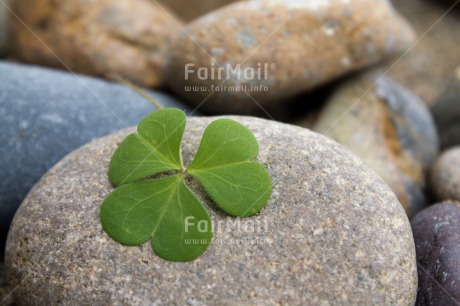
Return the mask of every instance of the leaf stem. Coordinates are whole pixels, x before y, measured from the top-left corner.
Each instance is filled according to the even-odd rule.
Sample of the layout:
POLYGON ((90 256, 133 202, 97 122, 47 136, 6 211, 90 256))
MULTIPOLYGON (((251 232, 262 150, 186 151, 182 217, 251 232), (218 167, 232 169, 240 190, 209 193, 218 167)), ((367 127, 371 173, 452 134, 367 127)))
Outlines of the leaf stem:
POLYGON ((150 95, 146 93, 146 91, 142 89, 138 86, 127 80, 115 74, 109 74, 108 77, 109 78, 119 83, 128 87, 134 91, 138 94, 146 99, 151 103, 158 109, 161 109, 165 107, 150 95))

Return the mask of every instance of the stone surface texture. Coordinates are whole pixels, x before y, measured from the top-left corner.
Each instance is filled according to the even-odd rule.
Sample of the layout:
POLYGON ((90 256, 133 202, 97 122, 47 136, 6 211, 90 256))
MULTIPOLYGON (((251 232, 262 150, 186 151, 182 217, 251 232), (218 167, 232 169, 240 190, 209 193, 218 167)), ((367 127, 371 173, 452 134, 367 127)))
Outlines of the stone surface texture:
MULTIPOLYGON (((14 292, 18 304, 119 304, 264 305, 383 304, 414 305, 417 281, 414 245, 410 225, 403 209, 388 186, 357 158, 335 142, 302 128, 249 117, 230 117, 247 126, 258 139, 260 147, 258 159, 271 172, 273 192, 268 204, 257 217, 241 219, 241 229, 225 227, 234 221, 217 209, 197 183, 192 182, 191 187, 208 209, 214 224, 224 223, 214 234, 215 240, 203 255, 193 262, 183 263, 167 262, 155 256, 149 243, 138 247, 121 246, 104 233, 99 220, 99 208, 104 198, 112 189, 107 178, 108 163, 117 145, 133 128, 95 141, 70 154, 54 167, 33 189, 17 213, 9 235, 6 253, 7 272, 12 286, 22 283, 14 292), (262 223, 258 231, 249 232, 256 222, 262 223)), ((185 165, 189 164, 196 151, 205 127, 216 118, 191 117, 188 122, 182 145, 185 165)))
MULTIPOLYGON (((26 65, 15 64, 0 61, 0 122, 1 128, 0 143, 0 253, 3 252, 7 232, 14 213, 27 193, 46 171, 68 153, 93 139, 138 123, 143 117, 156 109, 152 104, 127 87, 97 79, 26 65)), ((156 92, 148 92, 165 106, 186 108, 169 96, 156 92)))
POLYGON ((12 19, 10 40, 12 56, 25 62, 55 67, 101 77, 108 77, 115 74, 146 87, 160 87, 163 83, 163 69, 169 49, 169 43, 180 30, 181 22, 170 12, 153 1, 144 0, 122 1, 101 0, 97 1, 74 0, 70 1, 48 0, 29 1, 25 0, 12 0, 12 8, 19 19, 12 19))
POLYGON ((413 215, 427 204, 425 196, 425 175, 436 159, 438 152, 438 139, 436 129, 431 116, 424 102, 407 90, 392 80, 383 78, 377 78, 373 75, 363 75, 350 81, 337 90, 322 111, 313 129, 341 143, 357 155, 372 169, 378 173, 393 190, 409 216, 413 215))
POLYGON ((234 3, 212 12, 190 23, 173 43, 172 52, 167 70, 167 79, 170 86, 179 96, 197 105, 202 103, 202 109, 214 113, 250 113, 258 109, 258 103, 264 107, 271 104, 282 103, 288 98, 313 88, 347 73, 380 61, 390 55, 406 50, 415 37, 410 25, 396 13, 389 1, 345 0, 317 1, 281 0, 260 1, 254 0, 234 3), (207 78, 198 72, 199 67, 209 72, 207 78), (191 65, 188 70, 193 69, 194 73, 185 73, 187 64, 191 65), (253 78, 248 68, 257 69, 253 78), (217 68, 224 68, 220 76, 217 68))
POLYGON ((444 202, 430 207, 415 216, 411 223, 415 239, 418 267, 419 286, 416 305, 459 305, 460 299, 460 202, 444 202))
POLYGON ((6 277, 5 265, 4 264, 2 256, 0 256, 0 305, 5 306, 10 306, 14 305, 13 300, 13 296, 11 293, 11 288, 9 288, 6 277))
POLYGON ((445 151, 437 160, 431 172, 431 186, 433 192, 439 201, 444 201, 451 200, 460 202, 460 146, 457 146, 445 151))

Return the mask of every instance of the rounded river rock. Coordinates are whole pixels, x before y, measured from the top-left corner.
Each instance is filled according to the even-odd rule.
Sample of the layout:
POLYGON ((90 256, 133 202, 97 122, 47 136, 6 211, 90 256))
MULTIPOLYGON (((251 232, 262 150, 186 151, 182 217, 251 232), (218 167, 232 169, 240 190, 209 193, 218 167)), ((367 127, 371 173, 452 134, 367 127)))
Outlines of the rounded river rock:
POLYGON ((370 1, 366 0, 333 0, 329 1, 317 0, 304 1, 296 0, 253 0, 236 2, 208 14, 190 23, 172 44, 170 63, 167 69, 167 81, 176 93, 195 105, 202 104, 202 109, 215 113, 234 113, 247 114, 258 110, 258 104, 264 106, 282 103, 289 98, 347 73, 377 62, 388 56, 404 50, 409 47, 414 38, 414 33, 408 23, 397 14, 389 1, 383 0, 370 1))
POLYGON ((443 203, 434 205, 424 210, 415 216, 411 223, 413 231, 416 248, 418 267, 419 285, 417 297, 417 305, 458 305, 460 300, 460 207, 460 202, 445 202, 443 203))
POLYGON ((431 187, 433 192, 439 201, 446 201, 451 200, 460 202, 460 146, 456 146, 444 152, 438 159, 434 165, 431 175, 431 187))
POLYGON ((59 68, 101 77, 117 75, 146 87, 160 87, 163 83, 163 70, 170 42, 180 30, 181 22, 157 3, 147 0, 125 1, 100 0, 96 1, 74 0, 70 1, 42 0, 29 1, 25 0, 12 0, 12 7, 17 17, 12 19, 10 41, 12 55, 25 62, 59 68))
MULTIPOLYGON (((194 261, 185 263, 169 262, 155 256, 149 243, 136 247, 123 246, 105 235, 99 220, 99 212, 102 201, 112 190, 107 175, 109 161, 118 144, 132 129, 126 130, 92 142, 69 155, 44 176, 27 197, 17 213, 9 235, 6 253, 7 272, 12 286, 20 284, 14 292, 18 304, 163 304, 278 305, 325 304, 383 304, 414 305, 417 280, 414 245, 409 222, 402 207, 388 186, 354 156, 335 143, 322 136, 302 128, 249 117, 231 117, 248 127, 259 141, 260 149, 258 160, 269 170, 273 183, 273 193, 266 207, 256 217, 241 219, 240 228, 233 224, 236 220, 218 210, 197 184, 190 185, 208 209, 215 226, 214 241, 203 255, 194 261)), ((195 154, 204 129, 214 118, 189 118, 183 144, 184 161, 187 166, 195 154)))
POLYGON ((321 113, 313 129, 337 141, 348 148, 357 155, 372 169, 378 173, 393 190, 410 217, 427 205, 425 194, 426 185, 425 175, 436 159, 438 152, 439 142, 436 128, 430 113, 425 103, 409 91, 390 79, 365 74, 346 83, 336 91, 321 113))

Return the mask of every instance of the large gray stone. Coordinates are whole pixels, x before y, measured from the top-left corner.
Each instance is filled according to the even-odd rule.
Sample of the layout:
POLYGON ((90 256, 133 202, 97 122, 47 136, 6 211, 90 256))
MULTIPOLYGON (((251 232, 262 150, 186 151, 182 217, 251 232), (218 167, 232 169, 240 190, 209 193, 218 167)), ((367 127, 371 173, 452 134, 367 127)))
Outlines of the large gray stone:
MULTIPOLYGON (((18 304, 115 305, 157 305, 161 304, 196 305, 322 305, 327 304, 414 305, 417 281, 414 244, 409 223, 404 211, 389 187, 359 160, 338 144, 302 128, 250 117, 232 117, 248 127, 259 141, 260 149, 258 159, 270 172, 273 184, 273 193, 267 205, 258 216, 241 220, 241 230, 235 226, 227 232, 230 219, 216 207, 194 182, 190 186, 206 206, 215 225, 224 222, 215 228, 214 241, 204 254, 193 262, 179 263, 165 261, 155 255, 149 243, 138 247, 124 247, 107 236, 100 225, 99 210, 102 202, 112 189, 107 178, 108 163, 117 145, 132 129, 123 131, 95 141, 70 154, 58 164, 35 186, 16 214, 9 236, 6 252, 7 273, 12 286, 20 284, 14 293, 18 304), (252 224, 259 222, 258 231, 252 232, 252 224)), ((204 129, 214 118, 189 118, 182 149, 186 166, 195 154, 204 129)))
MULTIPOLYGON (((6 62, 0 62, 0 170, 0 251, 2 253, 9 225, 15 211, 30 189, 48 169, 68 153, 89 141, 125 127, 136 124, 146 115, 155 109, 152 104, 127 87, 87 77, 29 66, 20 65, 6 62)), ((153 96, 165 105, 185 108, 167 95, 151 92, 153 96)))

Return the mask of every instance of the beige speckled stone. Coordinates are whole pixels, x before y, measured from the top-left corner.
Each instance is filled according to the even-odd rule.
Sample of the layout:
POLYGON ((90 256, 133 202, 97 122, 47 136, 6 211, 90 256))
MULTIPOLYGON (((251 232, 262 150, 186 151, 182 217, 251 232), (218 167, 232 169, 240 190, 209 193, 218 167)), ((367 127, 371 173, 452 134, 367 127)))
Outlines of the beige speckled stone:
MULTIPOLYGON (((168 262, 156 257, 148 243, 139 247, 122 246, 109 238, 102 229, 99 220, 99 206, 111 190, 106 174, 109 160, 117 145, 131 129, 94 141, 64 158, 35 186, 17 213, 10 232, 6 252, 7 271, 12 285, 22 282, 14 294, 19 304, 113 305, 186 305, 290 305, 359 304, 414 305, 417 280, 414 245, 409 223, 403 209, 387 185, 342 146, 306 129, 249 117, 233 117, 253 131, 260 144, 258 160, 266 166, 272 176, 273 192, 268 204, 257 217, 243 219, 241 228, 226 232, 224 227, 215 231, 215 241, 202 256, 193 262, 183 263, 168 262), (259 232, 251 233, 249 229, 254 222, 259 222, 259 232)), ((190 118, 182 146, 186 165, 196 151, 204 129, 214 118, 190 118)), ((192 188, 206 204, 214 224, 228 220, 226 215, 218 211, 199 187, 193 183, 192 188)))
POLYGON ((254 0, 237 2, 203 16, 189 24, 173 44, 170 63, 167 69, 168 83, 176 93, 192 103, 197 105, 203 102, 201 109, 216 113, 250 113, 258 108, 257 103, 266 106, 270 104, 282 103, 288 98, 349 72, 377 62, 390 55, 405 50, 415 37, 409 24, 395 12, 389 1, 383 0, 372 1, 364 0, 333 0, 329 1, 313 0, 309 1, 291 0, 254 0), (260 63, 260 78, 256 71, 254 79, 250 73, 244 74, 248 67, 258 68, 260 63), (217 68, 229 66, 236 70, 240 64, 240 70, 235 72, 225 71, 218 75, 217 68), (187 64, 194 64, 194 73, 185 74, 187 64), (208 68, 208 78, 198 72, 198 68, 208 68), (196 90, 185 86, 205 86, 196 90), (235 86, 243 86, 246 90, 236 90, 235 86), (213 67, 215 72, 213 79, 211 76, 213 67), (219 90, 209 96, 218 86, 219 90), (221 84, 228 88, 220 88, 221 84))
POLYGON ((428 109, 423 101, 399 84, 387 78, 378 78, 373 75, 363 75, 348 82, 336 91, 322 111, 313 129, 341 143, 361 158, 365 164, 378 173, 393 190, 410 217, 427 204, 425 193, 425 174, 431 167, 437 156, 439 148, 439 142, 435 125, 428 109))
POLYGON ((460 202, 460 146, 456 146, 444 152, 443 153, 436 162, 432 170, 431 177, 431 187, 438 200, 443 201, 455 201, 460 202))
POLYGON ((111 74, 116 74, 136 83, 149 87, 157 87, 163 85, 163 70, 170 42, 180 30, 181 21, 177 20, 172 13, 168 12, 158 4, 148 0, 118 1, 106 0, 91 1, 81 0, 64 1, 54 0, 13 0, 11 6, 19 19, 12 18, 10 40, 12 56, 25 62, 65 69, 69 68, 76 72, 105 77, 111 74))

